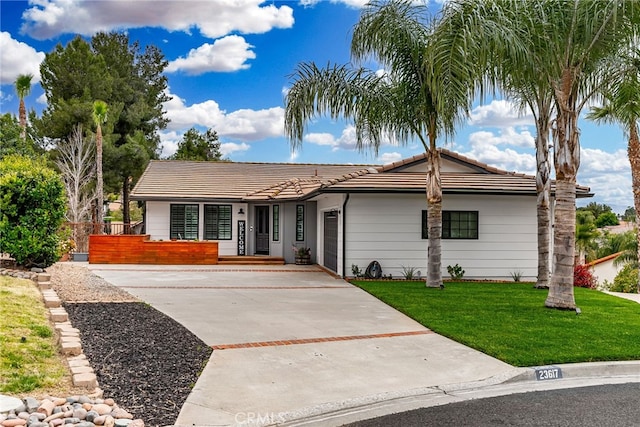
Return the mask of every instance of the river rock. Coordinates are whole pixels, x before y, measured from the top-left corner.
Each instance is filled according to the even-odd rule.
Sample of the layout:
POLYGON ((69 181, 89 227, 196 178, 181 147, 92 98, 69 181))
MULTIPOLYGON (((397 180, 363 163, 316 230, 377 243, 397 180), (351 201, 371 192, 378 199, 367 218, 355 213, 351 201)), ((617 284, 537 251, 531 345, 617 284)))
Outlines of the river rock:
POLYGON ((105 418, 104 424, 102 424, 106 427, 114 427, 115 421, 115 420, 111 415, 107 415, 105 418))
POLYGON ((115 422, 115 427, 126 427, 133 421, 130 419, 126 419, 122 418, 124 419, 116 419, 115 422))
POLYGON ((90 411, 87 416, 87 421, 92 422, 96 425, 103 425, 105 422, 106 416, 96 416, 91 419, 89 417, 89 413, 93 412, 94 411, 90 411))
POLYGON ((88 411, 81 407, 77 409, 74 409, 73 413, 73 417, 78 418, 81 420, 85 420, 87 415, 88 411))
POLYGON ((122 408, 117 407, 112 410, 111 414, 114 418, 119 419, 128 419, 132 420, 133 419, 133 415, 122 408))
POLYGON ((50 421, 49 424, 50 427, 57 427, 63 425, 64 422, 62 418, 57 418, 50 421))
POLYGON ((38 421, 39 422, 29 423, 28 426, 31 427, 46 427, 50 426, 46 423, 38 421))
POLYGON ((27 397, 23 399, 23 401, 27 409, 27 412, 32 413, 36 411, 40 405, 40 402, 36 399, 32 397, 27 397))
POLYGON ((5 427, 14 427, 23 426, 27 424, 27 421, 21 418, 15 418, 11 419, 7 419, 2 422, 2 426, 5 427))
POLYGON ((100 415, 96 412, 92 410, 91 410, 87 412, 84 419, 89 422, 95 422, 95 419, 99 417, 100 415))
POLYGON ((71 417, 69 418, 65 418, 64 420, 64 424, 76 424, 80 423, 80 419, 79 418, 71 417))
POLYGON ((112 407, 108 405, 104 404, 97 404, 93 405, 92 410, 96 412, 100 415, 104 415, 108 414, 112 411, 112 407))
POLYGON ((83 396, 79 396, 78 401, 79 403, 86 404, 90 404, 92 403, 91 399, 87 396, 85 395, 81 395, 83 396))

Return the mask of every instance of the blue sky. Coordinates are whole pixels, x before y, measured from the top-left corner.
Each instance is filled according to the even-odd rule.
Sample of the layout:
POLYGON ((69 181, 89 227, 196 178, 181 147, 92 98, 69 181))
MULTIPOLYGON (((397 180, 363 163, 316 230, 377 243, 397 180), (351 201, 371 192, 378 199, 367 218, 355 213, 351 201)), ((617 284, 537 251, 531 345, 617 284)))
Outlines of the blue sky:
MULTIPOLYGON (((243 0, 168 0, 146 1, 112 0, 36 0, 26 1, 0 0, 0 112, 17 114, 18 102, 13 86, 17 74, 35 74, 31 95, 25 99, 28 109, 42 110, 46 104, 39 82, 39 64, 58 42, 64 45, 78 33, 88 38, 96 31, 127 31, 131 41, 138 40, 142 46, 153 44, 161 49, 169 63, 166 73, 172 99, 164 106, 171 123, 161 136, 164 155, 170 155, 184 132, 194 126, 202 130, 211 127, 219 133, 224 155, 235 161, 322 163, 388 163, 420 153, 423 148, 417 144, 381 147, 377 157, 371 152, 360 153, 354 150, 354 136, 351 124, 319 118, 310 125, 301 150, 293 153, 283 134, 283 99, 290 82, 290 76, 299 62, 313 61, 320 65, 348 62, 351 31, 359 16, 364 0, 320 0, 280 1, 243 0)), ((534 140, 535 130, 531 114, 521 116, 507 100, 485 99, 482 105, 478 99, 468 120, 445 146, 464 155, 503 169, 535 174, 534 140)), ((616 126, 597 126, 585 120, 580 120, 582 151, 579 184, 590 186, 596 197, 592 200, 610 205, 619 213, 633 204, 629 163, 626 156, 626 136, 616 126)), ((436 12, 441 4, 431 0, 430 8, 436 12)))

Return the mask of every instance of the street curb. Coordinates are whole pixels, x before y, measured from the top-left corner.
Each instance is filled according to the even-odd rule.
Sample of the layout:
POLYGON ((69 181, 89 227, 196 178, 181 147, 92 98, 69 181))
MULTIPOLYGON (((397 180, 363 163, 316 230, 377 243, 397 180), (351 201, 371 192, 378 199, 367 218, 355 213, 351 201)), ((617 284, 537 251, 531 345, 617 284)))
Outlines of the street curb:
POLYGON ((560 364, 545 366, 514 368, 506 372, 477 381, 442 385, 402 391, 376 394, 337 402, 327 403, 290 412, 278 413, 278 423, 266 425, 291 426, 323 426, 338 425, 429 406, 436 406, 465 400, 454 393, 475 391, 494 386, 522 383, 538 384, 545 382, 537 380, 536 369, 557 368, 561 370, 563 379, 616 378, 629 378, 630 382, 640 382, 640 360, 638 361, 621 361, 560 364))

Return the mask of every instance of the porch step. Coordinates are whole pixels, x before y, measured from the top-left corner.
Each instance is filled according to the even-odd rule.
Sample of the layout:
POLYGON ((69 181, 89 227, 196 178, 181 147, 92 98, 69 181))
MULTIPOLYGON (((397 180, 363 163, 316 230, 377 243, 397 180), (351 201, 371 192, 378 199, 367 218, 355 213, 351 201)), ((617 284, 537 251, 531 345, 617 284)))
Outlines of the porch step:
POLYGON ((263 256, 218 256, 218 265, 284 265, 285 261, 283 257, 263 256))

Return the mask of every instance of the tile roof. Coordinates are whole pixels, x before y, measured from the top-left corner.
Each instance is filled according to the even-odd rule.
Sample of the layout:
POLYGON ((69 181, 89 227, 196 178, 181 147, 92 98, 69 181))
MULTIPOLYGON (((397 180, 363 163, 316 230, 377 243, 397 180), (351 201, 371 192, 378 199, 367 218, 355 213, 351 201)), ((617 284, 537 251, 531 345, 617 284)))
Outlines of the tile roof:
MULTIPOLYGON (((310 198, 321 192, 425 192, 425 173, 402 171, 408 167, 425 161, 425 153, 401 161, 382 166, 313 164, 209 162, 179 161, 152 161, 132 192, 132 200, 208 200, 212 199, 245 201, 296 200, 310 198)), ((470 173, 452 172, 442 172, 443 193, 521 194, 536 195, 535 176, 501 170, 442 148, 440 148, 443 159, 463 164, 470 168, 470 173)), ((578 197, 590 197, 589 187, 577 186, 578 197)), ((552 193, 556 189, 552 181, 552 193)))

